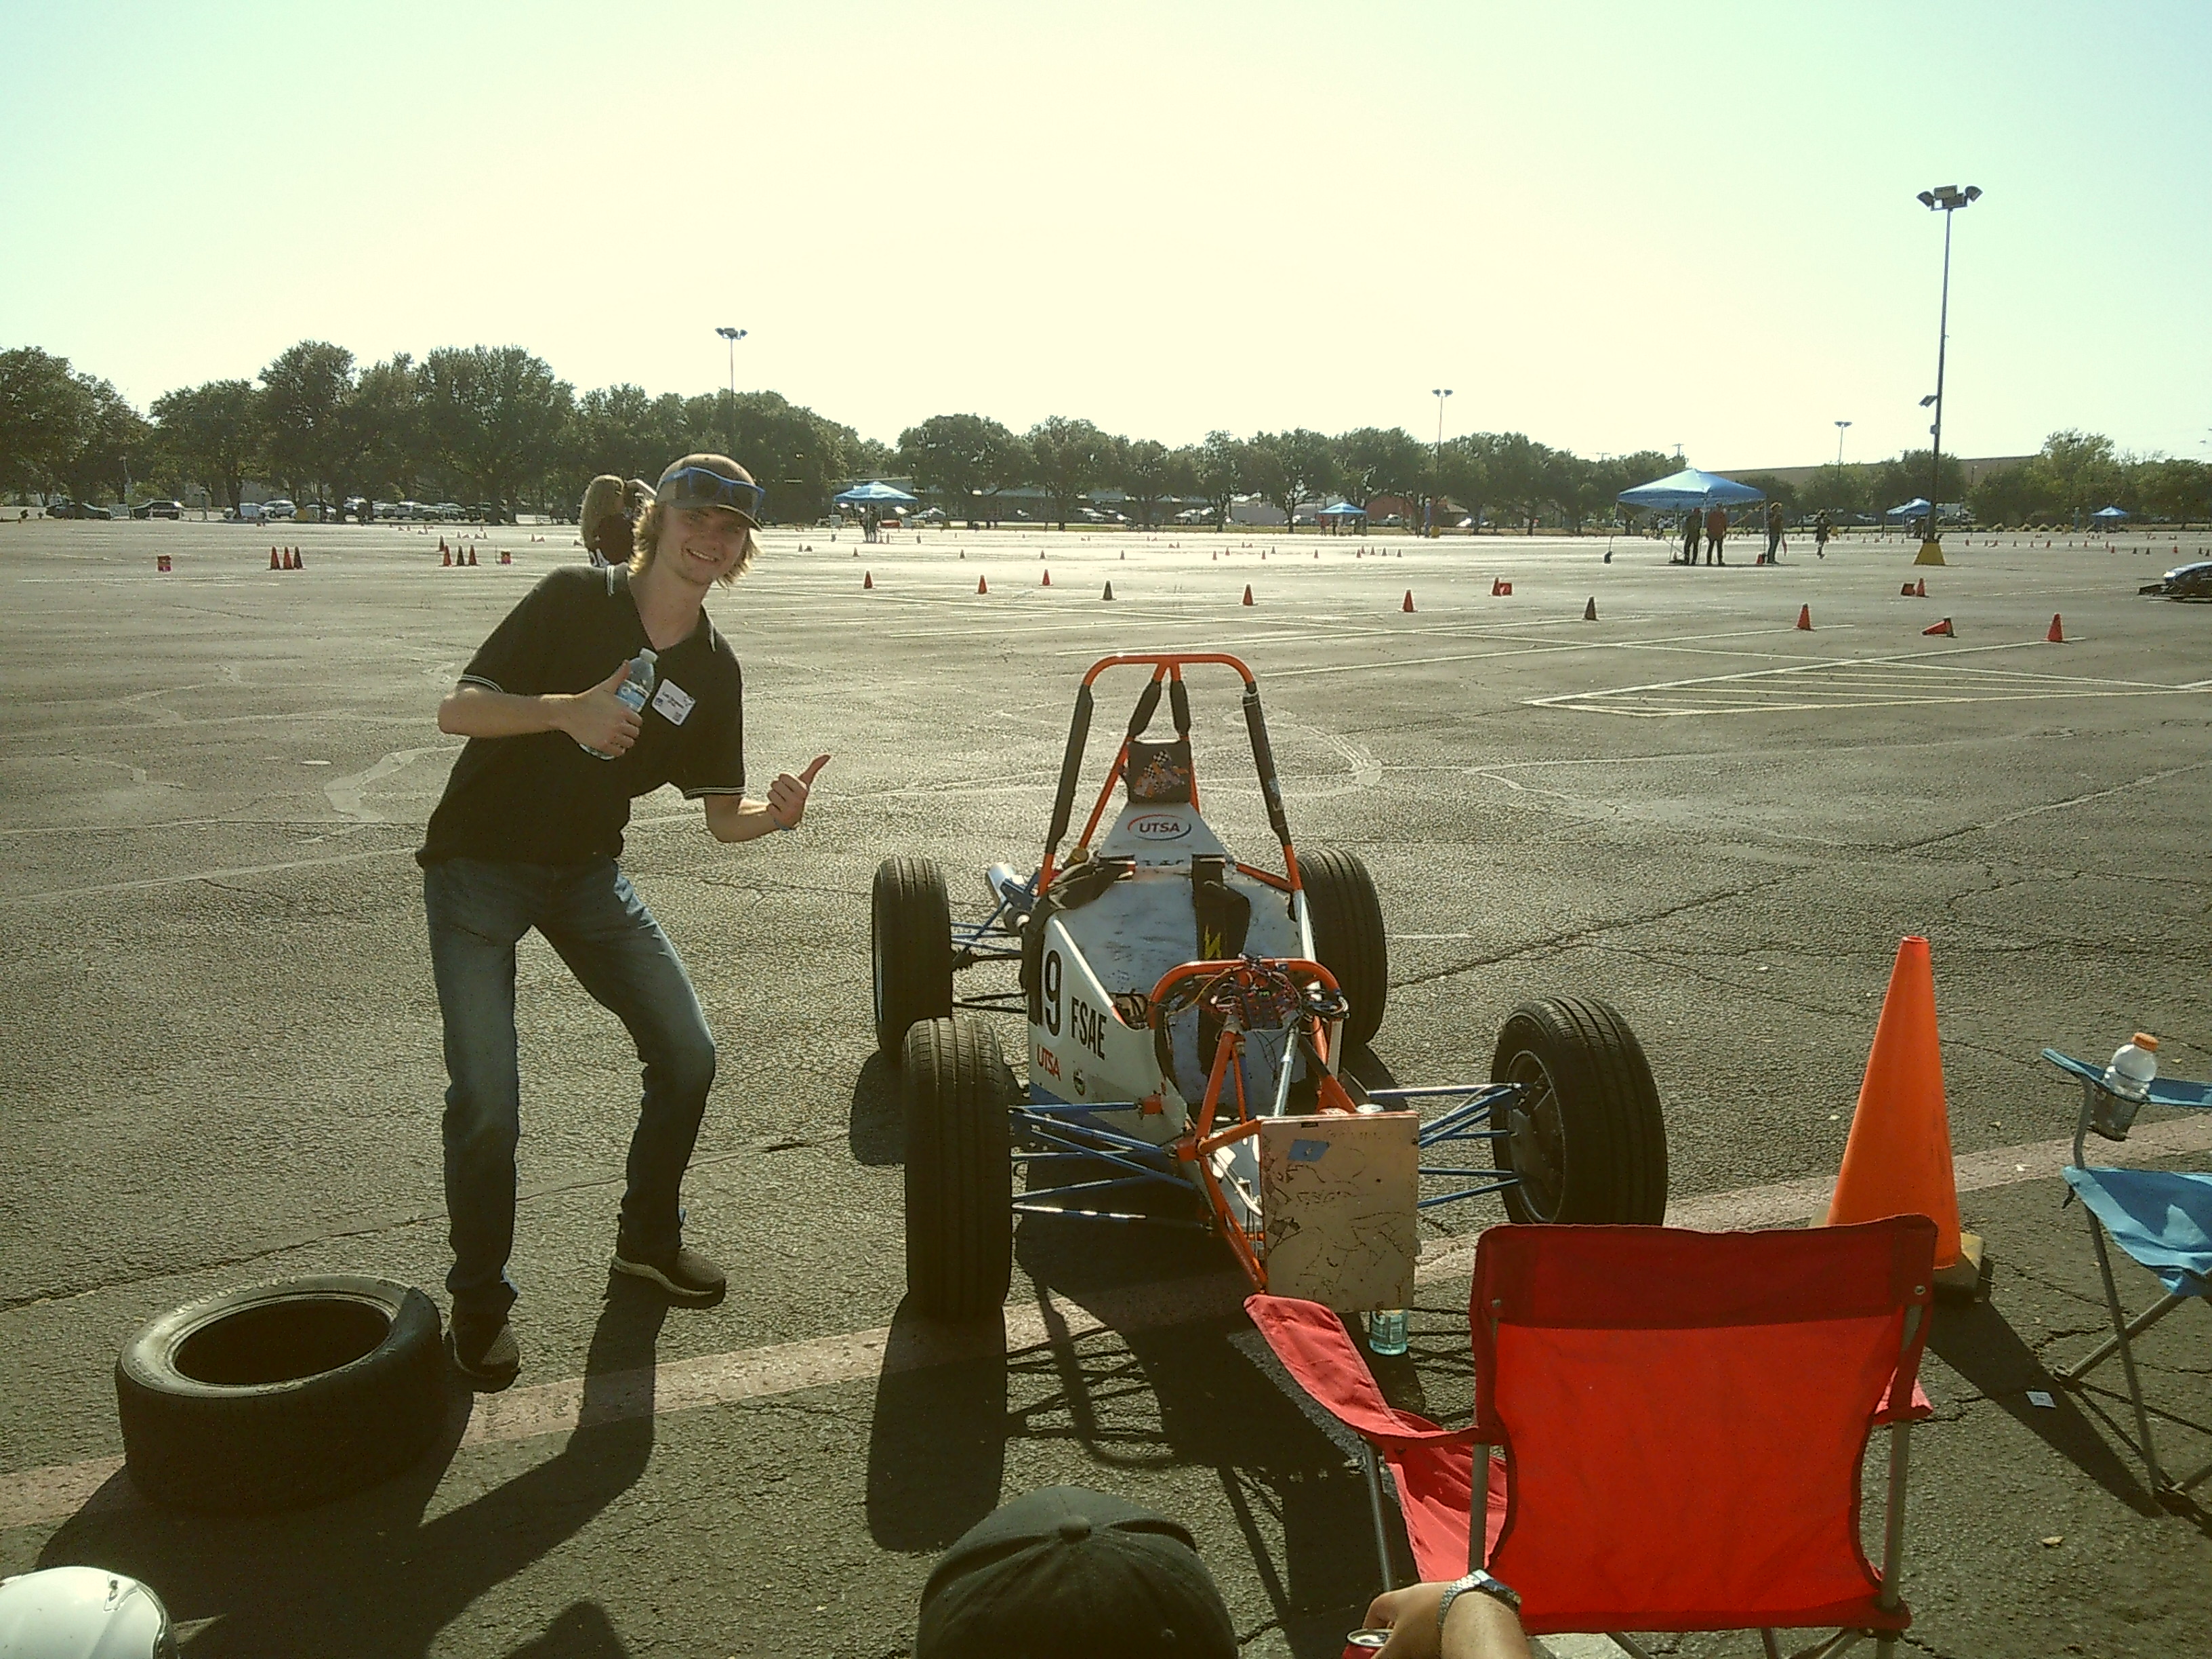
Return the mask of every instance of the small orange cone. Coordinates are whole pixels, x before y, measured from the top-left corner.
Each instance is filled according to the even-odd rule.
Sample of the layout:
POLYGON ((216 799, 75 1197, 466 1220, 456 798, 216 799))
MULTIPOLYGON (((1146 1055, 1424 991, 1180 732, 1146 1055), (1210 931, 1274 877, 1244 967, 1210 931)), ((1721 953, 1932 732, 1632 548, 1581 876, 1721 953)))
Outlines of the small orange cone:
POLYGON ((1902 584, 1900 589, 1900 597, 1916 597, 1915 585, 1911 580, 1902 584))
POLYGON ((2061 616, 2055 612, 2045 638, 2047 643, 2066 643, 2063 629, 2061 616))
POLYGON ((1809 615, 1809 605, 1802 605, 1799 616, 1795 625, 1796 629, 1806 631, 1812 631, 1813 628, 1809 615))
POLYGON ((157 572, 165 574, 172 572, 172 556, 166 554, 157 556, 157 572))
POLYGON ((862 586, 864 590, 872 590, 873 586, 872 573, 864 571, 864 579, 862 586))
POLYGON ((1914 589, 1915 596, 1923 598, 1927 597, 1924 577, 1917 580, 1914 589))
POLYGON ((441 554, 448 554, 449 550, 447 542, 441 534, 439 543, 439 549, 441 554))
MULTIPOLYGON (((1935 1261, 1941 1289, 1948 1270, 1972 1263, 1966 1290, 1978 1278, 1980 1241, 1962 1237, 1944 1092, 1929 943, 1915 935, 1900 943, 1855 1112, 1840 1172, 1825 1218, 1825 1225, 1850 1224, 1899 1214, 1927 1214, 1938 1227, 1935 1261)), ((1964 1273, 1953 1272, 1954 1288, 1964 1273)))
POLYGON ((283 567, 277 549, 272 545, 270 550, 270 558, 269 569, 273 570, 281 570, 283 567))
POLYGON ((304 568, 304 556, 301 550, 295 548, 293 551, 293 562, 292 568, 296 570, 304 568))
POLYGON ((1594 595, 1588 600, 1583 619, 1589 622, 1594 622, 1599 619, 1594 595))
POLYGON ((1951 619, 1947 617, 1936 624, 1923 629, 1923 635, 1938 635, 1948 637, 1955 637, 1955 632, 1951 619))
POLYGON ((499 562, 502 565, 512 565, 512 553, 506 550, 501 550, 499 557, 499 562))
POLYGON ((1048 568, 1042 573, 1042 586, 1049 587, 1052 584, 1048 568))
POLYGON ((988 591, 987 578, 980 576, 976 591, 978 594, 988 594, 988 591))
POLYGON ((1252 587, 1248 584, 1244 588, 1241 604, 1245 606, 1252 606, 1255 603, 1252 587))
POLYGON ((1498 585, 1497 591, 1499 596, 1507 597, 1512 596, 1514 592, 1513 584, 1509 581, 1500 581, 1498 585))
POLYGON ((476 568, 478 563, 475 549, 473 545, 468 550, 466 562, 467 565, 471 568, 476 568))
POLYGON ((1103 600, 1109 601, 1113 600, 1115 597, 1111 582, 1109 580, 1105 583, 1102 597, 1103 600))
POLYGON ((1401 606, 1402 613, 1412 614, 1415 612, 1415 606, 1412 592, 1408 589, 1405 593, 1401 606))

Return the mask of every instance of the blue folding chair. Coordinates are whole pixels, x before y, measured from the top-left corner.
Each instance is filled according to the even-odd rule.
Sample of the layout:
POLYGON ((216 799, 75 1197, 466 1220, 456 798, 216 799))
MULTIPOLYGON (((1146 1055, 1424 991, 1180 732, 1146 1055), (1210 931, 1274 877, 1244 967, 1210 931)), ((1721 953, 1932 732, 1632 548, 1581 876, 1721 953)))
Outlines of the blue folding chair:
MULTIPOLYGON (((2084 1139, 2092 1131, 2108 1140, 2124 1141, 2138 1104, 2105 1088, 2103 1068, 2046 1048, 2042 1057, 2081 1081, 2083 1097, 2074 1139, 2074 1163, 2062 1172, 2085 1208, 2113 1327, 2113 1334, 2075 1364, 2056 1374, 2062 1383, 2073 1386, 2117 1352, 2121 1360, 2138 1428, 2141 1453, 2154 1488, 2185 1493, 2212 1475, 2212 1462, 2178 1482, 2164 1473, 2159 1462, 2132 1345, 2135 1340, 2186 1301, 2203 1301, 2212 1309, 2212 1174, 2085 1166, 2084 1139), (2162 1281, 2168 1294, 2131 1321, 2125 1312, 2114 1279, 2106 1237, 2162 1281)), ((2160 1079, 2150 1085, 2148 1104, 2212 1110, 2212 1085, 2160 1079)))

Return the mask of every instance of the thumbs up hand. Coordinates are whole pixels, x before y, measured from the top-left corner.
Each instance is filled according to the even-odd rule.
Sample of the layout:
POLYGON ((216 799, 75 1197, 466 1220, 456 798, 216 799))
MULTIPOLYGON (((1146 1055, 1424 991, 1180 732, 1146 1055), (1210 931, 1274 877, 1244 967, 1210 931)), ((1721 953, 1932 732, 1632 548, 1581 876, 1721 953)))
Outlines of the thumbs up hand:
POLYGON ((816 757, 797 777, 787 773, 779 775, 770 786, 768 802, 770 817, 781 830, 795 830, 802 819, 812 782, 831 757, 826 754, 816 757))

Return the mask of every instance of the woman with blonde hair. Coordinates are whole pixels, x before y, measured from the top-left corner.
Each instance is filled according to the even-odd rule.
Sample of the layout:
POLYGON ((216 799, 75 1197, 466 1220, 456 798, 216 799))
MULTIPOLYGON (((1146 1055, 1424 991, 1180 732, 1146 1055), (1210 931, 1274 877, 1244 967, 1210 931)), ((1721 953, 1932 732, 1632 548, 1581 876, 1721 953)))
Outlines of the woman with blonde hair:
POLYGON ((581 538, 594 567, 626 564, 630 560, 634 542, 634 526, 640 511, 653 494, 653 488, 636 479, 625 482, 614 474, 595 476, 584 494, 579 516, 581 538))

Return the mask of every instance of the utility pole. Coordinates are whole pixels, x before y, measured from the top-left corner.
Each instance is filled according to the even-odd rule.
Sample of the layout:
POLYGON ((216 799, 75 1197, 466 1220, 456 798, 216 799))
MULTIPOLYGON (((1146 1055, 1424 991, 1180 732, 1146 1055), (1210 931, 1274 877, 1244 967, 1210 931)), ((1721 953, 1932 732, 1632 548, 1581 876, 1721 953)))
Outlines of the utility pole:
POLYGON ((714 331, 729 343, 729 374, 727 399, 726 406, 726 453, 736 448, 734 428, 734 348, 737 342, 745 337, 748 330, 723 326, 714 331))
POLYGON ((1432 388, 1432 394, 1437 400, 1437 434, 1432 456, 1432 486, 1428 504, 1427 519, 1428 535, 1433 539, 1439 532, 1436 520, 1437 499, 1441 492, 1441 446, 1444 414, 1444 401, 1454 394, 1451 388, 1432 388))
POLYGON ((1938 530, 1941 434, 1942 423, 1944 376, 1948 342, 1948 288, 1953 214, 1978 199, 1983 193, 1978 186, 1968 185, 1963 191, 1956 185, 1948 185, 1918 193, 1917 199, 1931 210, 1943 212, 1945 229, 1941 307, 1939 313, 1939 351, 1937 387, 1933 398, 1935 413, 1931 429, 1931 474, 1928 495, 1929 515, 1922 550, 1916 562, 1942 563, 1938 530))

